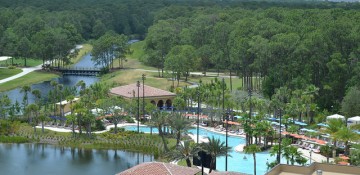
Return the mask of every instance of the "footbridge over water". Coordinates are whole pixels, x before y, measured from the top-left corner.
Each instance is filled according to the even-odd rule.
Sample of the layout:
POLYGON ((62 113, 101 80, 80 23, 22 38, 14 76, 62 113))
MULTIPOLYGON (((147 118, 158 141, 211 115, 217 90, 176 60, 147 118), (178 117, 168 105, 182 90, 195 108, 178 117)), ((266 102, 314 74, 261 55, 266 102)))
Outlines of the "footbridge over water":
POLYGON ((98 68, 94 68, 76 67, 53 67, 52 70, 59 72, 60 72, 64 75, 71 75, 88 76, 95 76, 99 74, 100 74, 101 70, 98 68))

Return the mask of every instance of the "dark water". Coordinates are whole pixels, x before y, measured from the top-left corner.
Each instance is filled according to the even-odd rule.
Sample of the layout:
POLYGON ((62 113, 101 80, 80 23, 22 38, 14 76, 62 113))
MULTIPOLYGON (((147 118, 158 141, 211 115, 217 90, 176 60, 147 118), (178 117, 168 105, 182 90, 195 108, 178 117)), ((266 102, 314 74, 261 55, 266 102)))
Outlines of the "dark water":
MULTIPOLYGON (((81 76, 68 75, 57 78, 52 79, 56 81, 59 83, 64 85, 64 87, 68 86, 74 86, 81 80, 83 80, 86 84, 88 86, 98 81, 98 78, 94 76, 81 76)), ((41 96, 43 97, 47 97, 49 91, 53 88, 50 84, 51 81, 45 81, 40 83, 31 85, 31 90, 37 89, 41 91, 41 96)), ((21 104, 24 94, 20 92, 20 86, 19 88, 4 92, 0 93, 0 97, 3 94, 7 94, 10 98, 13 104, 16 100, 17 101, 21 104)), ((91 61, 91 57, 90 54, 86 54, 81 61, 74 65, 75 67, 84 68, 89 68, 94 67, 94 63, 91 61)), ((28 95, 29 101, 29 103, 33 103, 35 99, 35 98, 31 93, 28 95)))
POLYGON ((9 175, 26 175, 24 174, 33 175, 113 175, 143 162, 148 162, 153 160, 153 156, 144 154, 117 150, 104 150, 67 148, 44 144, 0 144, 0 174, 9 175))

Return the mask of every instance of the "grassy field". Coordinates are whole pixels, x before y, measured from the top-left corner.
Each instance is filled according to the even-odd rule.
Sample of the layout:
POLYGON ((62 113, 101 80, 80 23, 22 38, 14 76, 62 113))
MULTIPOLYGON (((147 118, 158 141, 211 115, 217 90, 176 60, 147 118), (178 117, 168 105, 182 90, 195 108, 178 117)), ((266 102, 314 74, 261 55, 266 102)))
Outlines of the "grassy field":
POLYGON ((15 75, 22 72, 22 70, 20 69, 14 69, 0 68, 0 80, 4 79, 11 76, 15 75))
POLYGON ((128 55, 127 54, 127 58, 136 59, 140 59, 145 55, 143 47, 144 47, 145 41, 139 41, 137 42, 136 42, 132 44, 131 45, 130 49, 132 53, 128 55))
POLYGON ((92 45, 88 44, 84 44, 81 46, 83 46, 79 51, 78 55, 74 58, 71 61, 72 64, 74 64, 80 61, 82 58, 84 56, 90 52, 91 52, 91 51, 93 47, 92 45))
MULTIPOLYGON (((27 67, 32 67, 37 66, 41 64, 42 64, 42 60, 41 59, 37 59, 29 58, 25 61, 27 62, 27 67)), ((24 59, 20 58, 14 58, 13 63, 15 64, 19 67, 24 67, 24 59)), ((11 59, 10 59, 6 61, 0 61, 0 65, 3 66, 7 66, 11 65, 11 59)))
MULTIPOLYGON (((127 55, 127 62, 124 62, 125 69, 120 70, 103 76, 101 80, 109 84, 123 85, 127 84, 136 83, 137 80, 141 81, 141 75, 144 74, 146 75, 146 79, 145 84, 151 86, 165 90, 169 90, 173 83, 172 81, 167 78, 159 78, 157 72, 153 72, 137 70, 135 69, 144 69, 153 71, 157 71, 157 68, 143 65, 144 64, 139 61, 145 54, 143 49, 144 41, 138 41, 140 42, 132 43, 131 48, 132 54, 127 55)), ((204 83, 209 83, 216 78, 215 77, 205 76, 207 77, 196 75, 192 75, 188 78, 188 82, 193 82, 197 83, 201 80, 204 83)), ((242 88, 242 80, 236 77, 232 77, 233 85, 233 89, 242 88)), ((190 85, 192 84, 182 81, 179 83, 180 88, 186 85, 190 85)), ((228 86, 230 86, 230 79, 225 77, 225 81, 228 86)), ((114 63, 114 67, 119 67, 119 63, 117 59, 114 63)), ((177 88, 177 84, 176 80, 174 84, 177 88)), ((182 77, 183 81, 186 78, 182 77)))
POLYGON ((35 71, 26 75, 11 81, 5 82, 7 83, 0 84, 0 92, 1 92, 17 88, 17 87, 21 87, 25 85, 28 85, 44 81, 49 80, 53 78, 58 77, 58 75, 51 73, 36 71, 35 71))
MULTIPOLYGON (((199 83, 201 79, 202 83, 210 83, 210 82, 215 80, 215 78, 216 78, 221 81, 222 81, 222 78, 216 77, 212 77, 208 76, 204 77, 204 76, 203 76, 194 75, 190 76, 188 81, 192 82, 196 82, 199 83)), ((232 81, 233 89, 241 88, 242 86, 242 79, 241 79, 237 77, 232 77, 232 81)), ((230 86, 230 78, 225 77, 224 80, 228 87, 230 86)))
MULTIPOLYGON (((132 53, 127 55, 126 56, 127 60, 128 61, 124 62, 124 68, 142 69, 151 70, 157 70, 157 68, 149 66, 147 66, 143 64, 139 61, 144 55, 145 54, 143 49, 144 41, 141 41, 131 44, 130 49, 132 53)), ((114 62, 114 67, 119 67, 119 62, 120 61, 116 60, 114 62)))
MULTIPOLYGON (((158 73, 152 72, 143 71, 132 69, 125 69, 111 73, 105 75, 101 78, 102 82, 109 84, 124 85, 129 84, 136 83, 136 81, 142 81, 141 77, 143 73, 144 75, 145 73, 146 77, 145 84, 151 86, 162 89, 166 90, 170 90, 170 89, 172 85, 172 81, 165 78, 161 78, 157 77, 158 73)), ((190 85, 189 84, 184 82, 180 82, 180 86, 190 85)), ((175 82, 175 86, 177 86, 177 82, 175 82)))

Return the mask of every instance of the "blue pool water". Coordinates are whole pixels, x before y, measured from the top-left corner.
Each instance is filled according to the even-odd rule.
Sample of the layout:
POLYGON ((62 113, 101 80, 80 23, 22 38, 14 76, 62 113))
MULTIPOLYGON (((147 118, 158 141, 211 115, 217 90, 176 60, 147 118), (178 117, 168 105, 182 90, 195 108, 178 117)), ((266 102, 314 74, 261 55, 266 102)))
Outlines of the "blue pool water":
MULTIPOLYGON (((243 153, 235 152, 235 147, 240 144, 245 144, 245 139, 240 137, 228 136, 228 145, 234 150, 230 153, 231 157, 228 157, 228 171, 243 172, 241 173, 253 174, 254 170, 253 165, 254 164, 252 155, 243 153), (247 159, 243 159, 245 155, 247 159)), ((272 156, 267 152, 256 153, 256 158, 257 174, 265 174, 267 170, 266 162, 268 161, 269 163, 276 160, 276 156, 272 156)), ((199 131, 199 137, 202 136, 219 138, 221 141, 225 142, 226 138, 224 134, 221 134, 213 132, 200 128, 199 131)), ((225 171, 225 156, 221 157, 218 157, 216 161, 217 162, 216 169, 220 171, 225 171)), ((138 129, 142 132, 149 133, 151 128, 142 126, 138 129)), ((137 131, 137 126, 125 126, 124 128, 127 130, 137 131)), ((196 128, 195 129, 191 129, 187 132, 194 134, 197 134, 196 128)), ((151 132, 156 133, 159 131, 155 128, 151 132)), ((282 163, 285 163, 287 161, 282 157, 282 163)))

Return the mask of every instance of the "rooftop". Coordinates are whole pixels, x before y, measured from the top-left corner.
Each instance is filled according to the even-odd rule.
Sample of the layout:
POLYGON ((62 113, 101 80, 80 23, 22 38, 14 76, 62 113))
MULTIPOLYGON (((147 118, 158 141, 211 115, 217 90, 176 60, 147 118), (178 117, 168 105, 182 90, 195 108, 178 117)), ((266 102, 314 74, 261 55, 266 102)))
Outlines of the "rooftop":
POLYGON ((360 167, 341 165, 330 164, 320 163, 314 163, 309 166, 299 166, 282 164, 276 166, 267 173, 265 174, 268 175, 301 175, 305 174, 310 175, 316 175, 321 173, 321 175, 351 175, 358 174, 360 171, 360 167))
POLYGON ((200 169, 187 167, 177 165, 168 163, 158 162, 146 162, 133 167, 117 174, 118 175, 194 175, 201 171, 200 169))
MULTIPOLYGON (((132 84, 126 85, 123 86, 120 86, 110 89, 110 93, 116 95, 121 96, 125 98, 131 98, 136 97, 138 96, 137 91, 138 93, 138 88, 136 83, 132 84)), ((144 87, 145 91, 144 96, 145 98, 150 97, 154 97, 171 96, 175 96, 176 94, 171 92, 156 88, 150 86, 144 85, 144 87)), ((143 98, 143 85, 141 84, 140 83, 139 93, 139 97, 143 98)))

